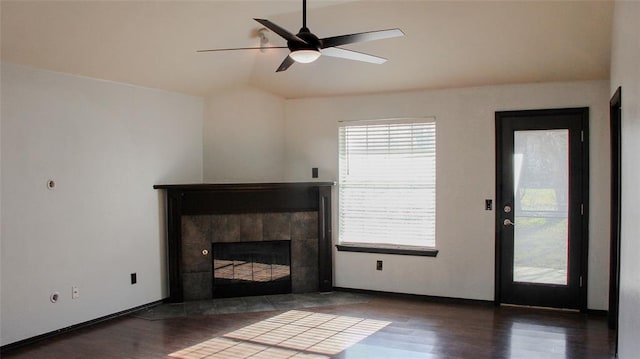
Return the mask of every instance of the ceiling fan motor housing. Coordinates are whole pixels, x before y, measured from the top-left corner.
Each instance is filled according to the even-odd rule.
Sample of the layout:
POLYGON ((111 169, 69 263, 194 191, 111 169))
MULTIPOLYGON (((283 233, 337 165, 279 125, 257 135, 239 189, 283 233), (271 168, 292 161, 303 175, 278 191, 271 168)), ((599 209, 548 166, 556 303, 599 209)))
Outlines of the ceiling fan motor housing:
POLYGON ((310 32, 308 28, 304 27, 300 29, 298 34, 295 35, 306 42, 303 42, 292 40, 287 41, 287 46, 291 51, 306 50, 312 50, 319 51, 321 47, 321 40, 317 36, 310 32))

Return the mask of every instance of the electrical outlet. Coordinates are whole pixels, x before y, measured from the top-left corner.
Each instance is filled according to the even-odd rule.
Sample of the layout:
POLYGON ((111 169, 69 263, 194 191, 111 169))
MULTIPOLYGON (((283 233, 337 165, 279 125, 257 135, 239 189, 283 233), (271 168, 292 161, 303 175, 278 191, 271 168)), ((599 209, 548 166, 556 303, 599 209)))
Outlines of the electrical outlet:
POLYGON ((312 167, 312 178, 318 178, 318 168, 314 167, 313 169, 312 167))
POLYGON ((377 260, 376 266, 376 270, 382 271, 383 267, 383 261, 381 260, 377 260))
POLYGON ((72 299, 78 299, 80 295, 79 292, 79 287, 75 286, 73 286, 72 289, 72 299))
POLYGON ((137 283, 137 273, 131 273, 130 276, 131 285, 133 285, 137 283))

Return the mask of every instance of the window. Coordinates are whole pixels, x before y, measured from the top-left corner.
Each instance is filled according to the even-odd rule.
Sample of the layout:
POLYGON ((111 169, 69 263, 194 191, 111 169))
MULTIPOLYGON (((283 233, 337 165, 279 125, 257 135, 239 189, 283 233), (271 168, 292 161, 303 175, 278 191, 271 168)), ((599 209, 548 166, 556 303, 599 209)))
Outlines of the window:
POLYGON ((435 118, 426 119, 353 122, 344 122, 339 129, 339 247, 365 247, 381 249, 435 247, 435 191, 436 173, 435 118))

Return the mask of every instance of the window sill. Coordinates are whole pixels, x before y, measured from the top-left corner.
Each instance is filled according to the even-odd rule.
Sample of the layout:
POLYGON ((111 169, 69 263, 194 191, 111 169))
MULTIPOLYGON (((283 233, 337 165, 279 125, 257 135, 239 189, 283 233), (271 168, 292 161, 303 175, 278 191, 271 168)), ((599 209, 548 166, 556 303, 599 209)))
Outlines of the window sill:
POLYGON ((369 244, 363 243, 345 243, 341 244, 337 244, 336 247, 338 251, 352 252, 369 253, 389 254, 402 255, 419 256, 436 257, 439 251, 437 249, 429 247, 416 247, 412 246, 390 245, 369 244))

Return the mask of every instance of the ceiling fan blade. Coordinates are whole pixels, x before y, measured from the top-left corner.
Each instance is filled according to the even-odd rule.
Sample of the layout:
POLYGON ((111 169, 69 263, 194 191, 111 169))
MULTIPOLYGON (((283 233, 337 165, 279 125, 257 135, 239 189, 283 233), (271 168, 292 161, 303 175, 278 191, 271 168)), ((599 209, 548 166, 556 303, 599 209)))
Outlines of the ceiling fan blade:
POLYGON ((358 33, 353 34, 330 37, 321 39, 321 48, 325 48, 338 46, 353 43, 360 42, 377 40, 396 37, 404 36, 404 33, 399 29, 390 29, 386 30, 382 30, 358 33))
POLYGON ((280 49, 289 49, 285 46, 271 46, 267 47, 250 47, 236 48, 232 48, 212 49, 198 50, 195 52, 207 52, 226 51, 247 50, 259 50, 280 49))
POLYGON ((287 56, 283 61, 276 71, 277 72, 281 72, 287 70, 295 61, 289 56, 287 56))
POLYGON ((297 41, 306 44, 306 41, 293 34, 287 30, 266 19, 258 19, 254 18, 254 20, 258 22, 264 26, 277 34, 283 38, 288 41, 297 41))
POLYGON ((329 48, 321 49, 321 54, 327 56, 347 59, 352 60, 361 61, 370 63, 379 64, 386 63, 387 59, 355 51, 345 49, 337 47, 331 47, 329 48))

